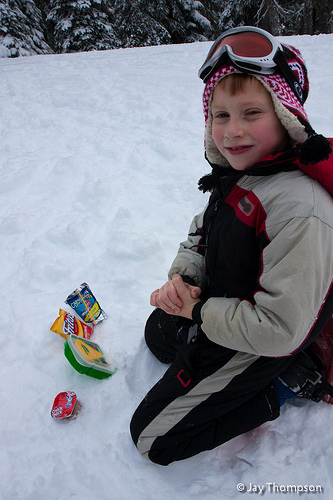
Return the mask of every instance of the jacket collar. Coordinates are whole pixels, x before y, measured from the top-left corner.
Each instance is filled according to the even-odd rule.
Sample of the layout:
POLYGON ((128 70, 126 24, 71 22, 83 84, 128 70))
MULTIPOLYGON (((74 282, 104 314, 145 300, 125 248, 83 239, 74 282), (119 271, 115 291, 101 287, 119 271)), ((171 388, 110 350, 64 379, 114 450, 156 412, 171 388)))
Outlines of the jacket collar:
MULTIPOLYGON (((223 167, 210 163, 206 156, 206 159, 212 168, 212 172, 202 177, 199 181, 199 189, 204 192, 211 191, 220 184, 222 177, 231 177, 236 183, 243 175, 254 176, 266 176, 299 169, 311 177, 319 181, 333 197, 333 154, 329 155, 328 159, 322 161, 315 164, 306 165, 301 161, 298 147, 296 146, 286 151, 267 156, 249 168, 243 171, 237 171, 230 167, 223 167)), ((333 144, 333 139, 328 140, 333 144)))

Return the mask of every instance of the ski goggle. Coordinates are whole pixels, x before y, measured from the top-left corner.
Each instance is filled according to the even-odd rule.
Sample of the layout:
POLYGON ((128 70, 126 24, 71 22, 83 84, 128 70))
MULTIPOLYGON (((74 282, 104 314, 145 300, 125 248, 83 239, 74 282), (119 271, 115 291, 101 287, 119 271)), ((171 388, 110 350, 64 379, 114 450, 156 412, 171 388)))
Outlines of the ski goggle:
POLYGON ((298 81, 293 71, 289 66, 284 53, 282 45, 269 33, 262 29, 250 26, 242 26, 228 30, 218 38, 212 46, 205 61, 198 72, 200 78, 206 83, 216 71, 230 60, 233 66, 243 72, 267 75, 273 74, 278 68, 280 73, 283 75, 302 105, 304 104, 303 94, 298 81))
POLYGON ((212 46, 204 63, 199 70, 199 77, 206 83, 215 71, 225 63, 229 58, 235 67, 242 71, 259 73, 265 75, 272 74, 276 68, 276 63, 274 58, 281 45, 274 37, 267 32, 259 28, 253 27, 239 27, 230 29, 220 36, 212 46))

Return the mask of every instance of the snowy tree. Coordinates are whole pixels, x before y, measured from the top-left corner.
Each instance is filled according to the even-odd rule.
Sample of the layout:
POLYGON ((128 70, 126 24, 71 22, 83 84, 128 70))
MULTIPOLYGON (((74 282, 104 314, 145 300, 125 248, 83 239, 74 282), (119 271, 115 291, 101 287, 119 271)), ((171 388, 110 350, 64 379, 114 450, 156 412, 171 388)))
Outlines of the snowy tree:
POLYGON ((192 42, 198 40, 207 40, 211 34, 211 26, 209 21, 205 16, 205 8, 202 2, 191 0, 175 0, 171 2, 167 0, 116 0, 115 7, 116 29, 125 47, 192 42))
POLYGON ((185 42, 191 42, 201 40, 205 40, 210 39, 213 33, 212 28, 210 20, 206 16, 208 10, 202 2, 193 0, 180 0, 180 8, 183 9, 185 24, 186 31, 186 35, 185 42))
POLYGON ((217 36, 227 29, 238 26, 247 25, 255 25, 255 18, 258 8, 258 1, 246 0, 210 0, 210 10, 212 18, 213 28, 215 37, 217 36))
POLYGON ((332 30, 332 20, 333 0, 295 0, 291 2, 290 0, 262 0, 258 8, 256 19, 256 23, 276 35, 310 34, 319 33, 330 33, 332 30))
POLYGON ((46 42, 43 32, 45 28, 42 18, 41 12, 32 0, 8 0, 0 2, 0 57, 14 57, 48 53, 52 53, 52 50, 46 42))
POLYGON ((227 29, 235 26, 250 25, 262 27, 275 35, 312 34, 333 32, 333 0, 164 0, 0 0, 0 56, 5 57, 56 52, 60 53, 177 43, 187 43, 200 40, 213 40, 227 29))
POLYGON ((53 40, 53 45, 56 52, 70 52, 111 49, 119 47, 121 44, 114 30, 113 25, 112 11, 108 6, 107 0, 51 0, 49 1, 44 1, 47 25, 53 40))
POLYGON ((166 16, 167 12, 166 6, 164 0, 157 0, 154 2, 145 2, 141 0, 116 0, 114 5, 115 13, 115 27, 124 47, 131 47, 152 45, 167 44, 171 43, 171 37, 168 31, 159 21, 153 17, 156 12, 156 6, 159 5, 159 17, 162 18, 166 16), (152 6, 152 3, 157 4, 152 6))
POLYGON ((270 28, 271 33, 275 36, 281 35, 282 33, 282 27, 280 15, 280 11, 281 7, 279 5, 276 1, 277 0, 266 0, 267 12, 268 24, 270 28))
POLYGON ((260 0, 255 22, 259 26, 270 31, 274 36, 283 35, 290 35, 302 32, 302 25, 305 15, 307 15, 308 19, 311 12, 307 11, 309 0, 302 0, 290 2, 290 0, 260 0))
POLYGON ((255 19, 255 24, 269 30, 272 34, 277 35, 309 34, 328 33, 332 32, 332 28, 333 0, 262 0, 258 4, 258 10, 255 19))
POLYGON ((234 26, 247 25, 252 25, 261 27, 269 31, 274 35, 288 35, 308 33, 327 33, 332 32, 332 23, 333 0, 256 0, 252 1, 246 0, 202 0, 209 12, 208 16, 212 22, 212 27, 215 37, 225 30, 234 26))

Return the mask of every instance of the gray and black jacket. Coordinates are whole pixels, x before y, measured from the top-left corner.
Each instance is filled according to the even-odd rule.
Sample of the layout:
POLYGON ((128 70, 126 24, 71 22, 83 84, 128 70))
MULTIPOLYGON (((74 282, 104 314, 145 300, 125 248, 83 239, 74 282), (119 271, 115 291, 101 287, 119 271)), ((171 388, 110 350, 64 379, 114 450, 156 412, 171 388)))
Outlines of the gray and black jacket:
MULTIPOLYGON (((333 198, 324 187, 299 169, 295 160, 282 153, 263 160, 247 171, 237 172, 219 167, 220 174, 211 176, 210 183, 212 194, 205 210, 194 218, 190 228, 188 239, 182 243, 169 272, 169 279, 176 273, 189 277, 198 286, 202 288, 202 301, 193 309, 193 317, 209 339, 218 344, 242 352, 271 357, 288 356, 312 343, 324 325, 333 314, 333 198)), ((332 171, 333 161, 330 157, 330 167, 332 171)))

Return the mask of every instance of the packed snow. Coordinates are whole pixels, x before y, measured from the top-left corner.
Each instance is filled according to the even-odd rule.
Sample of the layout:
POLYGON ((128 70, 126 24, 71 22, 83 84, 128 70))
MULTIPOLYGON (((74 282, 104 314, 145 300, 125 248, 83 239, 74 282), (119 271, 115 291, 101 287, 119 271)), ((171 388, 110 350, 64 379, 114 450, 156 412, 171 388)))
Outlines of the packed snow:
MULTIPOLYGON (((300 399, 284 405, 279 418, 216 449, 164 468, 144 460, 130 440, 129 425, 132 413, 151 386, 162 376, 166 367, 158 363, 142 342, 145 322, 151 311, 149 294, 163 283, 180 241, 185 240, 191 218, 205 206, 208 196, 197 191, 197 180, 210 170, 203 157, 204 122, 201 107, 202 83, 196 74, 211 44, 207 42, 191 44, 0 60, 0 129, 1 193, 0 220, 3 302, 1 333, 0 446, 0 498, 4 500, 156 500, 208 500, 284 496, 290 498, 333 499, 333 406, 300 399), (97 380, 75 371, 64 356, 64 339, 49 330, 60 308, 71 310, 63 301, 81 282, 87 281, 109 318, 96 326, 92 338, 101 346, 109 363, 118 369, 109 379, 97 380), (57 421, 49 415, 56 394, 69 390, 75 391, 83 407, 75 420, 57 421)), ((288 37, 283 40, 300 48, 307 62, 312 87, 306 108, 315 130, 333 137, 333 105, 332 88, 333 66, 332 35, 288 37)))

